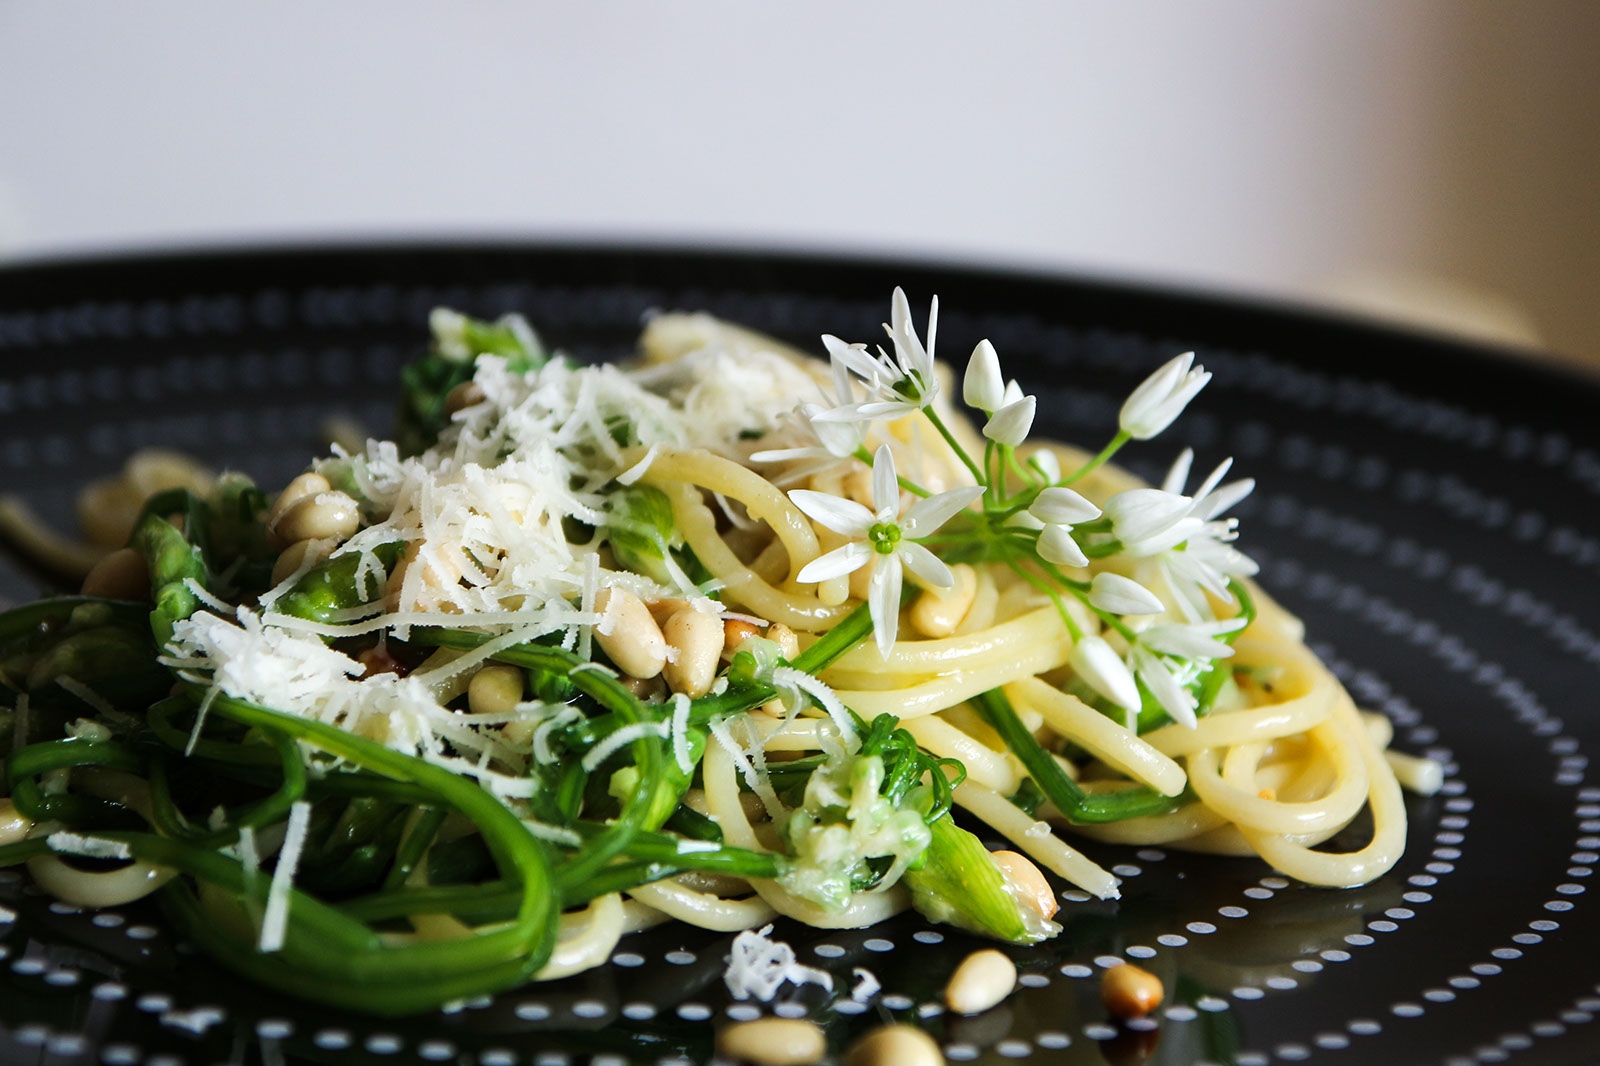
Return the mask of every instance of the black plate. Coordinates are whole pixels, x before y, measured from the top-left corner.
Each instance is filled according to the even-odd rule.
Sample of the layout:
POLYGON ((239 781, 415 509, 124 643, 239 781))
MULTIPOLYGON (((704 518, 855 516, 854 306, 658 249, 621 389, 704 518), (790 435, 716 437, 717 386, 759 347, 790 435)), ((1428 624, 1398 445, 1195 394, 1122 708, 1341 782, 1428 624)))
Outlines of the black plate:
MULTIPOLYGON (((1362 701, 1395 719, 1398 746, 1447 761, 1445 793, 1411 803, 1410 849, 1393 873, 1358 891, 1315 890, 1287 883, 1258 862, 1135 849, 1089 848, 1125 878, 1120 904, 1068 902, 1059 941, 1018 955, 1025 986, 1003 1006, 977 1019, 947 1019, 934 1007, 943 978, 971 941, 910 918, 851 935, 780 926, 805 961, 833 968, 848 991, 852 966, 870 967, 884 990, 862 1013, 835 1013, 813 989, 779 1001, 778 1010, 832 1017, 835 1046, 880 1017, 922 1017, 952 1060, 1066 1062, 1580 1062, 1600 1050, 1600 922, 1586 892, 1600 852, 1600 789, 1586 783, 1594 744, 1600 544, 1592 521, 1600 488, 1595 387, 1482 351, 1296 312, 1115 286, 918 265, 714 253, 509 247, 297 251, 95 262, 0 270, 0 484, 65 523, 76 487, 141 444, 166 443, 280 484, 317 448, 317 425, 335 411, 386 427, 396 365, 419 346, 428 309, 442 302, 480 313, 525 311, 551 342, 593 359, 624 355, 647 308, 702 308, 813 347, 818 332, 872 339, 897 282, 919 307, 941 295, 940 350, 958 361, 984 335, 1040 400, 1046 430, 1095 445, 1111 433, 1120 397, 1160 360, 1193 347, 1216 380, 1169 435, 1129 453, 1136 469, 1155 474, 1184 443, 1207 465, 1230 453, 1262 486, 1239 512, 1265 584, 1308 620, 1313 642, 1362 701), (1169 1004, 1143 1028, 1107 1024, 1093 976, 1111 958, 1135 959, 1167 978, 1169 1004)), ((91 915, 48 904, 14 872, 0 872, 0 902, 21 914, 0 928, 0 1059, 125 1063, 307 1060, 496 1063, 702 1059, 730 1005, 719 978, 726 937, 668 928, 626 942, 613 966, 437 1015, 391 1022, 344 1016, 254 990, 172 941, 151 907, 91 915)), ((35 591, 27 574, 0 563, 0 594, 23 599, 35 591)))

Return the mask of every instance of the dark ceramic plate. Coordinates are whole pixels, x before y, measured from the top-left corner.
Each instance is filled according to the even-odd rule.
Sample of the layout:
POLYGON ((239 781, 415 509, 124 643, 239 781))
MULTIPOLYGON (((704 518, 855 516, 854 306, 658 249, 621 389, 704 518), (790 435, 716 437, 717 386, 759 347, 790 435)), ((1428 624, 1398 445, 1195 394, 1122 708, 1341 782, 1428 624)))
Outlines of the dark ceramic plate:
MULTIPOLYGON (((1159 361, 1193 347, 1216 380, 1168 436, 1130 453, 1136 468, 1155 474, 1184 443, 1207 465, 1230 453, 1262 486, 1239 512, 1265 584, 1308 621, 1312 640, 1363 703, 1393 717, 1399 747, 1443 759, 1449 779, 1441 796, 1410 800, 1410 847, 1395 871, 1363 889, 1330 892, 1291 885, 1258 862, 1137 849, 1090 848, 1125 880, 1120 904, 1068 901, 1059 941, 1017 954, 1024 986, 1000 1008, 972 1019, 945 1017, 936 1006, 943 979, 972 942, 909 917, 857 934, 779 926, 779 934, 848 989, 853 966, 868 966, 884 989, 864 1010, 846 1014, 809 987, 771 1008, 826 1019, 835 1050, 879 1018, 920 1018, 954 1061, 1069 1063, 1548 1063, 1590 1061, 1600 1052, 1600 922, 1587 891, 1600 858, 1600 789, 1589 782, 1600 652, 1600 544, 1593 519, 1600 496, 1599 392, 1591 385, 1463 347, 1292 312, 1128 288, 961 269, 752 255, 551 248, 453 247, 281 252, 82 263, 0 271, 0 484, 65 524, 77 485, 114 469, 129 449, 159 441, 282 484, 318 446, 317 427, 332 412, 387 426, 396 366, 421 343, 427 309, 442 302, 484 314, 524 311, 551 341, 589 359, 625 354, 647 308, 703 308, 812 347, 819 332, 873 338, 894 284, 942 301, 939 348, 960 358, 985 335, 1041 400, 1044 428, 1058 437, 1096 444, 1110 434, 1121 396, 1159 361), (1134 959, 1165 977, 1169 1002, 1141 1027, 1110 1024, 1096 998, 1096 973, 1114 959, 1134 959)), ((198 1063, 284 1060, 497 1063, 698 1061, 709 1057, 714 1028, 753 1009, 731 1004, 720 980, 726 937, 670 927, 627 940, 610 967, 430 1016, 390 1021, 351 1016, 259 992, 173 941, 152 906, 89 915, 51 904, 10 871, 0 872, 0 903, 19 915, 0 927, 0 1059, 9 1062, 198 1063)), ((0 562, 0 594, 26 599, 37 587, 25 572, 0 562)))

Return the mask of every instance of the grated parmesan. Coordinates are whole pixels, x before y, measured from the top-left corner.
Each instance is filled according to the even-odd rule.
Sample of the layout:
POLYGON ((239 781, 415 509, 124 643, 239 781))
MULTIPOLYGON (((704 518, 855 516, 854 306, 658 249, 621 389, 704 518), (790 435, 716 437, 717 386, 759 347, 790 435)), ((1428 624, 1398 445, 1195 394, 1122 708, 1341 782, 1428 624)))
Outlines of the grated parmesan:
POLYGON ((304 801, 295 801, 290 808, 286 833, 269 886, 266 906, 262 919, 257 949, 264 953, 277 951, 282 948, 287 924, 289 897, 294 875, 305 840, 309 824, 310 804, 304 801))
POLYGON ((809 983, 818 985, 831 992, 833 988, 833 978, 826 972, 798 963, 793 948, 785 942, 772 940, 769 936, 774 927, 769 923, 758 931, 746 930, 738 934, 733 943, 724 976, 725 983, 733 997, 742 1000, 753 998, 766 1002, 771 1000, 784 983, 802 984, 809 983))

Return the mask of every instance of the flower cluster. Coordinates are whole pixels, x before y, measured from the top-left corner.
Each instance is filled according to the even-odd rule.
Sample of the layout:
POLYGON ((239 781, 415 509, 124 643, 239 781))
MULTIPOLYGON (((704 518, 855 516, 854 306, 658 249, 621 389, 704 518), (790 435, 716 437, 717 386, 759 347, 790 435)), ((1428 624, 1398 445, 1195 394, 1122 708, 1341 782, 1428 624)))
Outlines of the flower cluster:
POLYGON ((1043 447, 1019 457, 1036 418, 1038 399, 1004 376, 995 346, 983 339, 972 349, 961 384, 961 400, 982 416, 983 454, 970 454, 947 424, 934 359, 938 302, 930 304, 926 345, 918 336, 905 293, 895 289, 887 332, 891 350, 824 336, 831 366, 832 394, 797 408, 794 426, 808 438, 795 446, 755 452, 753 462, 870 465, 871 505, 809 489, 790 490, 790 499, 812 520, 846 542, 805 565, 797 576, 801 582, 824 582, 870 567, 867 599, 879 652, 888 657, 897 637, 905 574, 927 588, 949 588, 955 579, 940 554, 1005 565, 1056 602, 1073 644, 1068 665, 1105 711, 1120 710, 1131 730, 1151 715, 1193 726, 1218 686, 1205 684, 1217 661, 1232 654, 1231 637, 1246 625, 1253 610, 1236 581, 1256 573, 1256 564, 1234 547, 1238 521, 1226 514, 1254 489, 1250 479, 1225 482, 1232 460, 1223 461, 1188 494, 1193 452, 1185 449, 1159 487, 1122 490, 1099 506, 1071 487, 1134 440, 1149 440, 1168 427, 1212 377, 1188 352, 1158 368, 1133 390, 1120 410, 1116 434, 1100 452, 1070 473, 1063 473, 1055 452, 1043 447), (911 417, 938 433, 973 483, 934 494, 900 475, 889 442, 867 451, 875 426, 911 417), (1075 599, 1098 620, 1098 631, 1086 631, 1066 602, 1075 599), (1228 617, 1218 618, 1217 605, 1237 607, 1228 617))

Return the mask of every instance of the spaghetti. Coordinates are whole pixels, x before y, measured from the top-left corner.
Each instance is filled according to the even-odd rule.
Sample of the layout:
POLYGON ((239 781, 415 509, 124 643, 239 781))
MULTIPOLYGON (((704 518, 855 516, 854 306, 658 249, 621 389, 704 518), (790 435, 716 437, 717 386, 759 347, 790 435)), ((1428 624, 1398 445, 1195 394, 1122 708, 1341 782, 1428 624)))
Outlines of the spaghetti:
POLYGON ((280 990, 388 1014, 581 971, 607 960, 622 936, 668 918, 722 931, 758 929, 779 915, 827 928, 868 926, 907 908, 1004 940, 1033 943, 1060 928, 962 823, 985 825, 1045 869, 1101 898, 1117 896, 1117 879, 1070 843, 1070 836, 1257 856, 1310 885, 1361 885, 1393 866, 1406 838, 1398 781, 1437 787, 1437 767, 1396 753, 1303 642, 1302 626, 1255 587, 1229 511, 1252 487, 1218 467, 1190 493, 1188 452, 1156 489, 1107 464, 1124 445, 1158 435, 1209 379, 1186 354, 1154 372, 1126 401, 1115 437, 1097 454, 1029 441, 1037 401, 1006 381, 987 341, 974 350, 959 391, 982 424, 958 415, 948 375, 933 362, 936 303, 923 342, 897 289, 887 352, 825 336, 827 363, 702 315, 660 315, 647 326, 637 367, 578 367, 548 353, 518 317, 491 323, 436 311, 432 352, 408 368, 398 436, 320 459, 272 501, 239 474, 143 494, 124 550, 96 565, 84 595, 42 601, 0 616, 0 675, 15 697, 0 824, 0 863, 26 862, 41 887, 66 901, 101 907, 158 891, 178 925, 225 963, 280 990), (1366 811, 1371 839, 1353 851, 1325 845, 1366 811))

